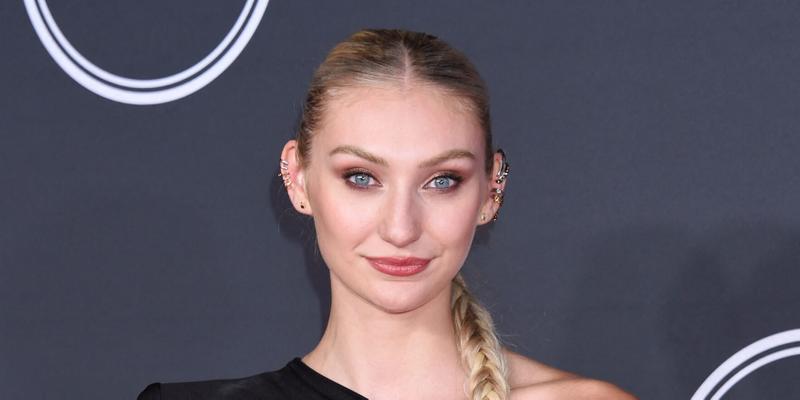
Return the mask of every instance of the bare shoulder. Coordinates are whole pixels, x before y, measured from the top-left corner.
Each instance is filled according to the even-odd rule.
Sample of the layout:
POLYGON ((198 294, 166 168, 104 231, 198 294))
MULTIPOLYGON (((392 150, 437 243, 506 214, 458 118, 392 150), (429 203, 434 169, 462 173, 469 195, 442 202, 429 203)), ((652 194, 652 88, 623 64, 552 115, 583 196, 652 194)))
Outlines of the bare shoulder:
POLYGON ((509 374, 509 383, 512 389, 511 400, 558 400, 563 399, 578 400, 582 399, 603 400, 636 400, 636 397, 614 385, 610 383, 593 379, 584 378, 572 373, 551 367, 504 348, 504 353, 508 362, 509 374))

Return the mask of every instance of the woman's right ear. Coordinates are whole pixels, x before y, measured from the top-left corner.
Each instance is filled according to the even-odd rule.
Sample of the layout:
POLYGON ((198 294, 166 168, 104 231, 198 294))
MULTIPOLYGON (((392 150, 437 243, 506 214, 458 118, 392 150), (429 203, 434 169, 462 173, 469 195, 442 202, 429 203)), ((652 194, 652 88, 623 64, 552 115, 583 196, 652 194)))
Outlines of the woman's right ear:
POLYGON ((280 170, 279 175, 282 179, 288 195, 292 203, 297 211, 303 214, 312 215, 312 208, 307 196, 305 177, 305 171, 301 166, 299 154, 296 140, 292 139, 285 144, 281 153, 280 160, 280 170))

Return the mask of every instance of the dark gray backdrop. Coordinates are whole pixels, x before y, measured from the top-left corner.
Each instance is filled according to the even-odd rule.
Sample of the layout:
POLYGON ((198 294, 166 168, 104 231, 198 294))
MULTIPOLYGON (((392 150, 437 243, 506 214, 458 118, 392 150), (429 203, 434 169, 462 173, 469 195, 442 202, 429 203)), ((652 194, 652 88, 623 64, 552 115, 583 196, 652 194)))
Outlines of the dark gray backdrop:
MULTIPOLYGON (((312 226, 290 210, 276 174, 280 147, 291 137, 309 76, 331 46, 361 27, 396 27, 433 32, 469 54, 491 88, 496 144, 506 150, 512 166, 506 205, 497 224, 480 232, 465 269, 471 284, 493 312, 505 341, 522 353, 555 366, 614 382, 646 399, 688 399, 714 369, 739 349, 769 334, 800 327, 800 160, 800 8, 793 2, 487 1, 319 2, 272 0, 251 42, 227 71, 194 95, 161 105, 136 106, 109 101, 82 88, 53 61, 35 33, 21 0, 0 4, 0 355, 0 397, 11 399, 132 399, 147 383, 243 376, 273 369, 313 348, 323 328, 328 295, 326 270, 311 248, 312 226)), ((241 9, 243 2, 199 1, 82 1, 50 3, 54 17, 71 43, 99 67, 135 79, 169 75, 195 63, 217 45, 241 9)), ((725 399, 799 398, 800 359, 793 356, 763 367, 735 385, 725 399)))

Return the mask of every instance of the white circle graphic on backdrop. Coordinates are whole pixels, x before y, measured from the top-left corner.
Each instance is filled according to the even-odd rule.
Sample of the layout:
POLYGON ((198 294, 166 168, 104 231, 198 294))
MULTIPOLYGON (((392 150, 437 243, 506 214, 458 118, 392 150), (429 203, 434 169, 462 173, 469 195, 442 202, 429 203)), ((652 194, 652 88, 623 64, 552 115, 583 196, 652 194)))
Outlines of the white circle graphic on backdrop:
POLYGON ((165 103, 185 97, 204 87, 216 78, 229 67, 242 51, 253 35, 265 12, 269 0, 247 0, 238 18, 226 36, 206 57, 184 71, 165 77, 154 79, 135 79, 119 76, 104 70, 81 55, 70 43, 58 27, 47 5, 46 0, 24 0, 27 13, 36 32, 45 48, 60 67, 77 82, 88 90, 113 101, 138 105, 147 105, 165 103))
POLYGON ((769 336, 752 343, 733 355, 722 364, 705 380, 692 397, 691 400, 718 400, 732 387, 742 379, 754 371, 763 366, 786 357, 800 355, 800 329, 794 329, 769 336), (771 353, 765 353, 782 346, 788 347, 771 353), (718 385, 719 389, 709 398, 712 392, 718 385), (729 374, 738 369, 734 375, 729 374))

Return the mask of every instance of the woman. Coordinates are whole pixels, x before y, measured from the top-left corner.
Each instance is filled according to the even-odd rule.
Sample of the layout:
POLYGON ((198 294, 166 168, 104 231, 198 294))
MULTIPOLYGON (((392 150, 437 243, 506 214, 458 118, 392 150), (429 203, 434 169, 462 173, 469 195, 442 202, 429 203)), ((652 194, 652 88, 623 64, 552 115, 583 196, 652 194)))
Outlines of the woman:
POLYGON ((504 348, 499 343, 489 315, 470 294, 459 272, 468 254, 477 227, 494 220, 503 201, 509 168, 502 150, 492 151, 487 91, 476 70, 463 55, 435 37, 426 34, 396 30, 364 30, 336 46, 315 73, 305 103, 299 133, 281 150, 280 173, 295 210, 313 218, 320 251, 331 273, 331 310, 327 328, 315 349, 281 369, 241 379, 149 385, 139 399, 470 399, 629 399, 634 398, 611 384, 582 378, 538 363, 504 348))

